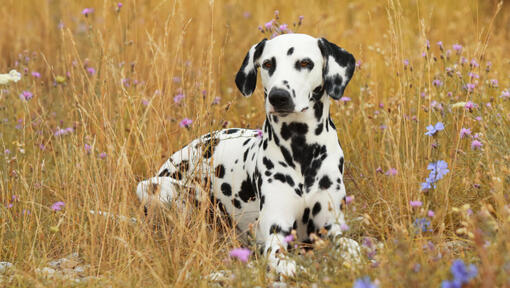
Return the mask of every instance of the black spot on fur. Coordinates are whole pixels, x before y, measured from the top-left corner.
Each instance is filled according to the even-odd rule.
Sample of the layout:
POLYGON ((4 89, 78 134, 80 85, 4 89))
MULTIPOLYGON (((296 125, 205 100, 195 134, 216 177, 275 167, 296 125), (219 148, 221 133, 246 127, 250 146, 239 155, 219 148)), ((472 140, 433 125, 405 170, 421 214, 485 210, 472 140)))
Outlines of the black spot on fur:
POLYGON ((244 152, 243 158, 243 162, 246 163, 248 154, 249 153, 249 149, 245 149, 247 150, 244 152))
POLYGON ((294 135, 303 135, 307 133, 308 131, 308 125, 305 123, 295 122, 291 122, 291 123, 287 125, 287 123, 283 123, 282 126, 280 133, 284 140, 287 140, 294 135))
POLYGON ((328 120, 329 122, 329 123, 334 130, 336 130, 336 126, 335 126, 334 122, 333 122, 331 117, 330 116, 328 120))
POLYGON ((313 207, 312 211, 312 215, 314 216, 318 214, 321 210, 321 204, 318 202, 316 202, 313 207))
POLYGON ((287 55, 289 56, 292 55, 294 51, 294 47, 292 47, 287 51, 287 55))
POLYGON ((279 182, 285 183, 286 181, 286 177, 281 173, 277 173, 274 175, 274 179, 277 180, 281 181, 279 182))
POLYGON ((314 114, 318 122, 321 118, 323 113, 324 105, 321 101, 316 101, 313 107, 314 109, 314 114))
POLYGON ((268 145, 268 141, 266 138, 263 142, 263 150, 266 150, 268 145))
POLYGON ((231 196, 232 194, 232 192, 231 185, 227 183, 223 183, 221 186, 221 190, 224 195, 227 196, 231 196))
POLYGON ((225 169, 223 165, 221 164, 216 167, 215 172, 216 177, 220 178, 220 179, 224 177, 225 173, 225 169))
POLYGON ((309 219, 307 225, 307 234, 309 234, 314 233, 316 229, 312 219, 309 219))
POLYGON ((278 117, 275 115, 273 115, 273 121, 276 123, 278 123, 278 117))
POLYGON ((284 158, 284 159, 289 166, 294 168, 295 166, 292 159, 292 155, 290 153, 284 146, 280 146, 280 149, 284 158))
POLYGON ((239 129, 237 128, 230 128, 232 129, 228 129, 224 131, 224 134, 233 134, 239 131, 239 129))
POLYGON ((309 220, 310 208, 309 209, 308 207, 304 209, 304 212, 302 218, 302 222, 303 224, 307 224, 309 220))
POLYGON ((165 177, 170 176, 170 171, 169 173, 168 169, 164 169, 158 176, 159 177, 165 177))
POLYGON ((244 141, 242 145, 243 146, 244 146, 249 143, 251 139, 248 139, 244 141))
POLYGON ((263 157, 263 163, 268 170, 270 170, 274 168, 274 165, 272 161, 265 157, 263 157))
POLYGON ((324 175, 319 182, 319 187, 322 189, 327 189, 331 186, 332 182, 331 181, 327 175, 324 175))
POLYGON ((287 183, 292 187, 294 186, 294 182, 291 176, 290 175, 286 175, 285 178, 287 183))
POLYGON ((212 155, 214 152, 214 148, 218 145, 220 141, 219 140, 214 138, 211 138, 206 141, 205 141, 203 146, 204 148, 203 157, 207 159, 209 159, 212 155))
POLYGON ((236 208, 241 209, 242 207, 241 203, 238 199, 234 199, 233 198, 232 203, 236 208))
POLYGON ((189 163, 187 160, 183 160, 175 167, 178 169, 169 176, 177 180, 182 180, 183 178, 183 173, 186 173, 189 169, 189 163))
POLYGON ((268 178, 269 177, 273 174, 269 171, 267 170, 266 169, 265 174, 268 178))
POLYGON ((239 196, 243 202, 247 202, 251 200, 255 200, 256 195, 255 190, 253 186, 253 184, 249 175, 247 175, 247 177, 241 184, 241 189, 239 192, 239 196))
POLYGON ((289 166, 284 162, 280 161, 277 163, 279 164, 283 167, 285 168, 289 166))
POLYGON ((315 135, 320 135, 322 133, 323 129, 323 123, 320 123, 315 130, 315 135))
POLYGON ((260 209, 261 211, 263 207, 265 202, 265 197, 266 196, 262 195, 260 201, 260 209))
POLYGON ((302 196, 303 193, 301 188, 295 188, 295 192, 298 196, 302 196))
POLYGON ((276 224, 272 224, 269 230, 270 235, 271 234, 276 233, 280 233, 282 230, 281 226, 280 226, 276 224))
POLYGON ((340 173, 343 174, 344 164, 344 158, 342 157, 340 157, 339 166, 338 165, 340 173))

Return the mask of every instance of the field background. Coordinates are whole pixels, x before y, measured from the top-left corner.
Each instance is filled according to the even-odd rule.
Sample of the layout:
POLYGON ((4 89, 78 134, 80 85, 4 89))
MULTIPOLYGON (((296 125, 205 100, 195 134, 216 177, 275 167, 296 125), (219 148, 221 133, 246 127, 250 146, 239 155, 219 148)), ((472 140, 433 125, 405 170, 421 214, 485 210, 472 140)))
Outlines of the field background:
POLYGON ((234 232, 217 219, 207 222, 207 202, 200 209, 180 211, 169 209, 146 218, 134 192, 138 181, 153 176, 170 154, 202 133, 225 127, 259 128, 264 120, 263 97, 260 85, 250 99, 242 97, 232 81, 248 49, 266 36, 256 28, 274 18, 274 10, 280 10, 279 24, 288 23, 291 30, 326 38, 353 53, 359 64, 343 101, 333 103, 331 111, 346 156, 346 193, 354 198, 347 211, 350 229, 346 234, 364 244, 364 262, 358 266, 343 261, 328 242, 318 243, 315 250, 304 255, 293 252, 290 256, 308 269, 286 282, 301 287, 352 287, 354 280, 367 276, 382 287, 439 287, 444 280, 451 280, 450 265, 456 258, 475 265, 479 271, 468 287, 510 287, 510 96, 506 96, 510 83, 510 2, 498 7, 496 1, 246 1, 159 1, 124 0, 119 10, 116 1, 2 0, 0 7, 0 74, 16 68, 22 75, 21 81, 0 87, 0 260, 15 264, 0 279, 0 286, 29 287, 57 286, 170 287, 224 286, 268 287, 274 280, 260 255, 251 254, 251 267, 228 256, 232 248, 254 244, 238 242, 234 232), (89 279, 80 283, 38 271, 74 251, 85 271, 69 272, 75 279, 89 279), (450 170, 433 190, 419 191, 428 174, 427 164, 440 160, 446 161, 450 170), (88 210, 101 210, 138 219, 138 223, 90 214, 88 210), (209 281, 204 277, 217 270, 233 271, 221 284, 209 281), (432 136, 425 135, 427 125, 441 121, 446 128, 432 136), (188 129, 178 125, 185 117, 193 121, 188 129), (24 90, 33 94, 30 100, 19 99, 24 90), (471 134, 461 138, 460 128, 471 128, 471 134), (51 208, 56 201, 65 202, 60 211, 51 208), (423 233, 416 219, 430 224, 423 233), (296 30, 293 25, 303 15, 303 24, 296 30), (455 43, 463 46, 459 56, 453 47, 455 43), (95 10, 86 16, 81 13, 87 7, 95 10), (184 94, 182 101, 175 103, 174 96, 184 94))

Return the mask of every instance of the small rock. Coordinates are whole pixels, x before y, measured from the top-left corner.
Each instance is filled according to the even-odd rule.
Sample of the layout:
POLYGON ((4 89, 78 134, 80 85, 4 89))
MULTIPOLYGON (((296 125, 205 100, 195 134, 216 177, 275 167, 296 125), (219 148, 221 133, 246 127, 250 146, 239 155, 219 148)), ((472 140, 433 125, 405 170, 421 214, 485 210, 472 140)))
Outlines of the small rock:
POLYGON ((62 258, 60 264, 60 268, 65 269, 72 269, 80 264, 79 263, 78 261, 62 258))

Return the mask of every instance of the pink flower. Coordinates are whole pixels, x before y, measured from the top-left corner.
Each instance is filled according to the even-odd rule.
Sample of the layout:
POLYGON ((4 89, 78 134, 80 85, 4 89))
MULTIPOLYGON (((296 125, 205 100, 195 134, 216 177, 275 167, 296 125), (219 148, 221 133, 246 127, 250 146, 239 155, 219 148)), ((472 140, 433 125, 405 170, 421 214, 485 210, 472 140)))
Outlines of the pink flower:
POLYGON ((475 106, 473 102, 469 101, 465 104, 465 108, 468 110, 472 110, 475 106))
POLYGON ((230 257, 236 258, 241 261, 245 263, 248 262, 251 252, 249 249, 245 248, 236 248, 230 251, 230 257))
POLYGON ((482 145, 482 144, 478 139, 477 141, 476 139, 472 141, 471 146, 472 150, 474 150, 481 149, 482 145))
POLYGON ((190 127, 193 121, 194 120, 192 120, 188 118, 184 118, 179 124, 180 127, 182 128, 186 128, 190 127))
POLYGON ((90 14, 94 12, 94 9, 92 8, 86 8, 82 10, 81 14, 85 16, 86 17, 90 14))
POLYGON ((342 223, 340 226, 341 231, 347 231, 351 228, 345 223, 342 223))
POLYGON ((287 24, 284 24, 280 25, 279 29, 282 31, 287 32, 288 30, 288 25, 287 24))
POLYGON ((505 99, 509 99, 510 97, 510 90, 506 89, 508 90, 505 90, 503 91, 501 96, 500 97, 505 99))
POLYGON ((391 168, 384 174, 388 176, 393 176, 397 175, 397 169, 395 168, 391 168))
POLYGON ((142 99, 142 105, 147 106, 148 106, 149 102, 148 100, 144 99, 142 99))
POLYGON ((415 201, 410 201, 410 206, 414 208, 419 207, 423 206, 422 205, 422 202, 417 200, 415 201))
POLYGON ((467 136, 471 135, 471 129, 469 128, 462 128, 461 127, 460 134, 461 139, 467 136))
POLYGON ((290 242, 294 241, 294 236, 291 234, 287 235, 284 239, 285 244, 286 243, 290 243, 290 242))
POLYGON ((216 105, 220 103, 221 97, 215 97, 212 102, 213 105, 216 105))
POLYGON ((349 196, 348 196, 345 198, 346 204, 351 204, 354 200, 355 197, 351 195, 349 196))
POLYGON ((118 1, 117 6, 119 9, 123 7, 123 3, 119 2, 118 1))
POLYGON ((23 91, 19 96, 19 97, 21 100, 25 100, 27 101, 33 98, 33 94, 29 91, 23 91))
POLYGON ((461 46, 463 45, 457 44, 453 44, 452 48, 458 53, 456 54, 459 54, 463 47, 461 46))
POLYGON ((91 75, 95 75, 96 74, 96 70, 92 67, 89 67, 86 69, 89 74, 91 75))
POLYGON ((343 96, 338 100, 345 103, 346 102, 352 101, 351 100, 351 98, 344 96, 343 96))
POLYGON ((35 71, 31 73, 32 76, 36 78, 40 78, 41 76, 41 75, 39 72, 35 72, 35 71))
POLYGON ((105 159, 107 157, 107 153, 105 152, 101 152, 99 155, 99 156, 101 159, 105 159))
POLYGON ((263 136, 263 131, 260 129, 256 129, 257 136, 258 138, 262 138, 263 136))
POLYGON ((272 20, 268 22, 264 24, 264 25, 266 29, 270 29, 273 25, 274 20, 272 20))
POLYGON ((482 120, 482 117, 481 116, 477 116, 476 118, 475 116, 475 120, 480 121, 482 120))
POLYGON ((88 144, 84 144, 84 149, 87 154, 91 152, 91 148, 93 148, 88 144))
POLYGON ((52 210, 55 211, 60 211, 65 205, 65 203, 61 201, 59 201, 54 203, 53 203, 51 207, 52 210))
POLYGON ((435 216, 435 212, 431 210, 428 210, 428 214, 427 212, 428 217, 434 217, 435 216))
POLYGON ((175 101, 173 102, 177 104, 180 103, 185 97, 186 96, 182 93, 180 93, 176 95, 173 100, 175 101))

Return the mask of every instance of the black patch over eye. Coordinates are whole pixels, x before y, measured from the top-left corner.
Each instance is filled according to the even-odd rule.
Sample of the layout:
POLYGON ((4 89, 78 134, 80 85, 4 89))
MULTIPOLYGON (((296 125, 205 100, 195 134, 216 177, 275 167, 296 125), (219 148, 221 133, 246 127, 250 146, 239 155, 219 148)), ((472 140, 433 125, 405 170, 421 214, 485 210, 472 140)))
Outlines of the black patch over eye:
POLYGON ((304 58, 306 59, 299 60, 295 63, 295 67, 297 70, 306 69, 312 70, 314 66, 314 64, 312 60, 308 58, 304 58))

